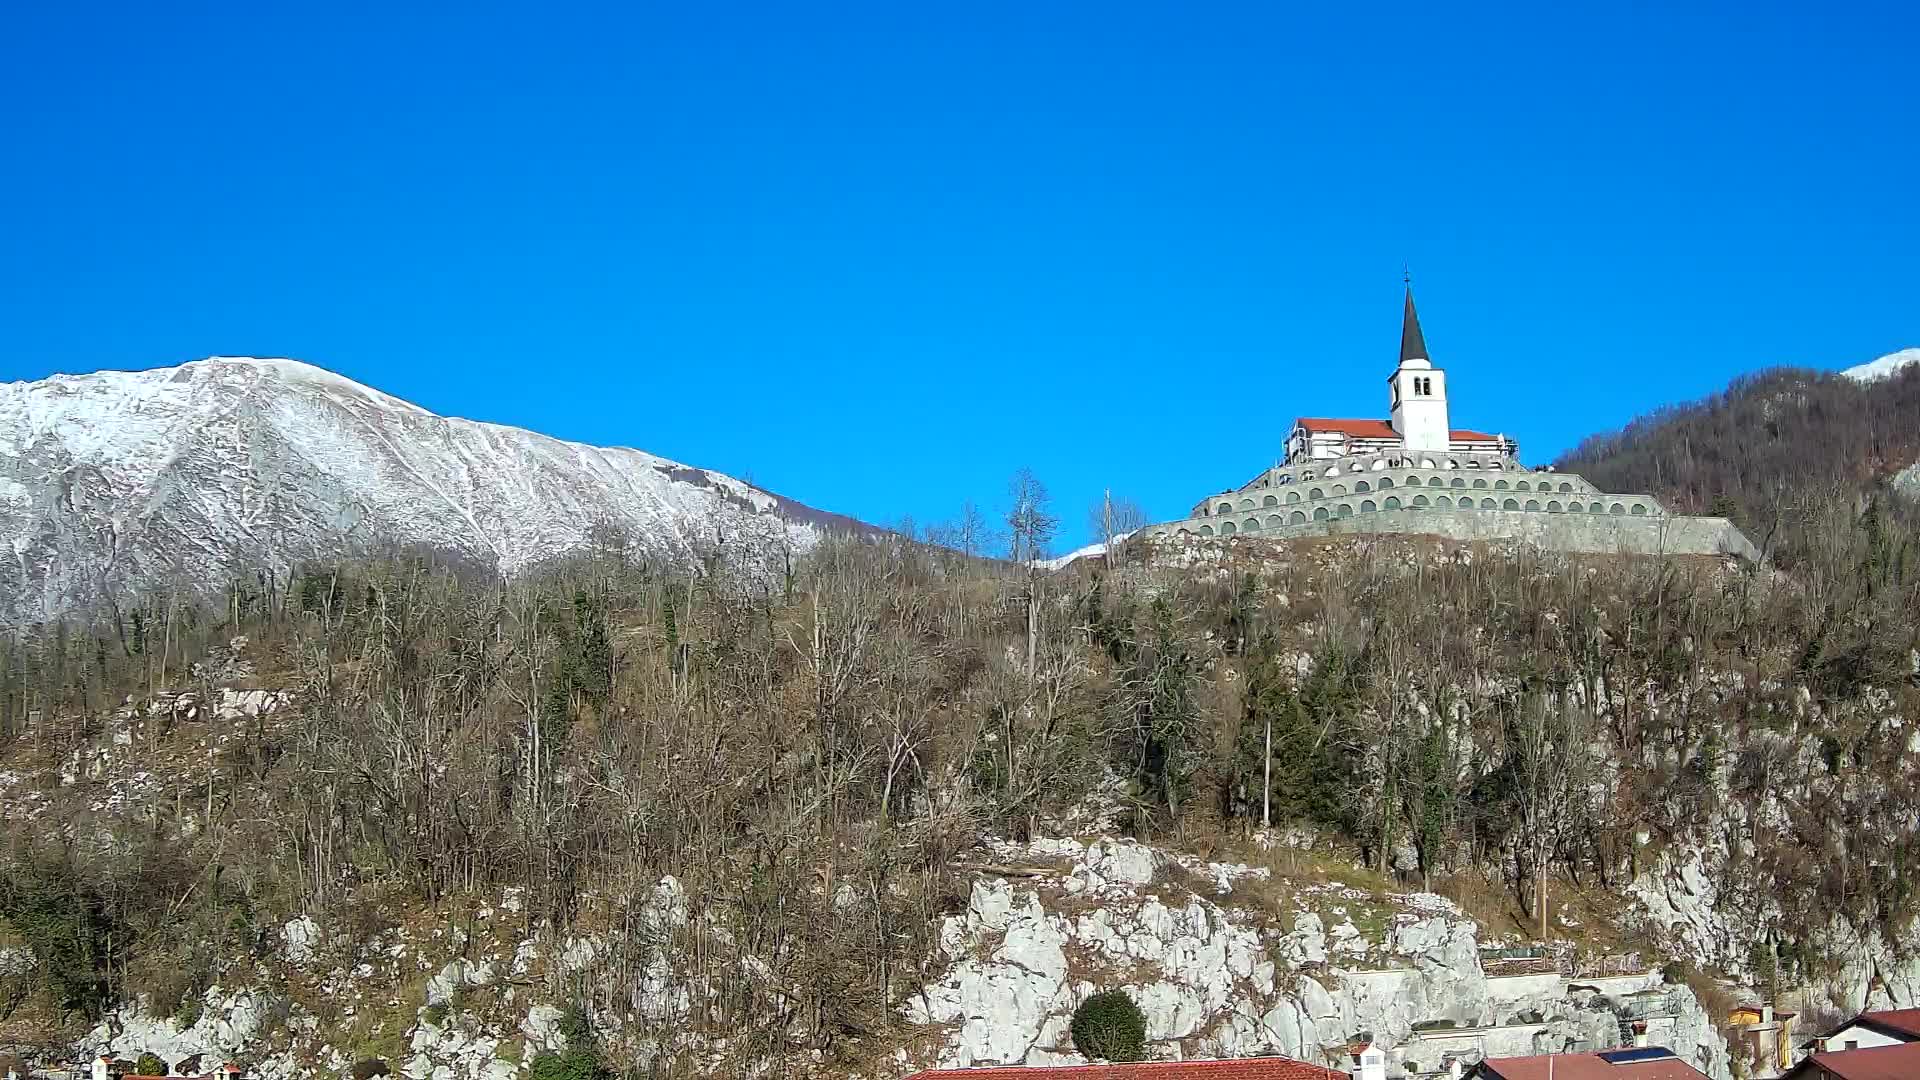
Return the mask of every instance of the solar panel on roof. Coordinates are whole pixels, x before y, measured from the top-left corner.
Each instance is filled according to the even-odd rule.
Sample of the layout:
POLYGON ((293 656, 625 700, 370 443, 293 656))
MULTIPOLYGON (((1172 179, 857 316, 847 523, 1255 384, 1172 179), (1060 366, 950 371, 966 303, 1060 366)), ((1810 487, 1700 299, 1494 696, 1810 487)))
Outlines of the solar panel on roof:
POLYGON ((1597 1055, 1603 1060, 1611 1064, 1625 1064, 1665 1059, 1676 1057, 1671 1050, 1662 1046, 1628 1048, 1601 1052, 1597 1055))

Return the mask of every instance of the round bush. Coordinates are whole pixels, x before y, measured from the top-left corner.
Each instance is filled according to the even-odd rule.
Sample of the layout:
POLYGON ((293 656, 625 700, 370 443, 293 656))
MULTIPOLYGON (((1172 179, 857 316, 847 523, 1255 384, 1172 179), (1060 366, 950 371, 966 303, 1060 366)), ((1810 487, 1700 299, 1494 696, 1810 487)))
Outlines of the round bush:
POLYGON ((530 1066, 531 1080, 604 1080, 610 1075, 593 1052, 580 1049, 571 1049, 563 1053, 543 1052, 534 1058, 530 1066))
POLYGON ((136 1068, 139 1074, 149 1076, 165 1076, 168 1072, 166 1063, 156 1054, 150 1051, 140 1054, 136 1062, 136 1068))
POLYGON ((1136 1062, 1145 1060, 1146 1020, 1139 1008, 1124 991, 1114 990, 1091 995, 1078 1007, 1071 1022, 1070 1029, 1076 1049, 1086 1057, 1114 1062, 1136 1062))

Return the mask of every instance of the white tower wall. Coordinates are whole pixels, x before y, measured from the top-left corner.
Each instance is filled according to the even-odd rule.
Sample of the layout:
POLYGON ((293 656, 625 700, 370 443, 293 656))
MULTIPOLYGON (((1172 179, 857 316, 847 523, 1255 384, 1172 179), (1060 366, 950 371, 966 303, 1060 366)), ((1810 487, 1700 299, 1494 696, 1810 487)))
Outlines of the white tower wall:
POLYGON ((1409 451, 1447 452, 1452 440, 1446 393, 1445 373, 1424 359, 1404 359, 1390 379, 1392 399, 1391 423, 1409 451))

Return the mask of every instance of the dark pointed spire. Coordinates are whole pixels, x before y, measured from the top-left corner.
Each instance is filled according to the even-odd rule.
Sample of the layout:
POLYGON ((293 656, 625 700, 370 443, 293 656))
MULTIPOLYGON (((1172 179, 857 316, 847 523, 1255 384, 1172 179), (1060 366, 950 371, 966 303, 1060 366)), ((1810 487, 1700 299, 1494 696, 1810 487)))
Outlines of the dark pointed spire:
POLYGON ((1418 319, 1409 282, 1406 290, 1400 359, 1402 363, 1412 359, 1430 359, 1418 319))

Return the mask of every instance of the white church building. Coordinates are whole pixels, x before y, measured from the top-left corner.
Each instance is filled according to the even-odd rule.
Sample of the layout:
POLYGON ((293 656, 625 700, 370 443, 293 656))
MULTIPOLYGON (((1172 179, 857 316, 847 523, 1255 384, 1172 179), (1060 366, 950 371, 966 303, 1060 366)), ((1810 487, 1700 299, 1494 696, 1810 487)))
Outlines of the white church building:
POLYGON ((1410 287, 1405 298, 1400 361, 1388 380, 1391 412, 1388 419, 1299 418, 1287 440, 1285 461, 1322 460, 1401 454, 1409 451, 1445 455, 1498 455, 1511 460, 1517 453, 1517 443, 1507 437, 1451 427, 1449 413, 1445 372, 1430 363, 1410 287))
POLYGON ((1287 436, 1281 460, 1238 487, 1223 490, 1196 503, 1186 519, 1140 530, 1148 538, 1288 537, 1368 532, 1433 534, 1461 539, 1518 539, 1556 550, 1758 556, 1750 542, 1725 519, 1673 515, 1652 495, 1604 493, 1580 476, 1521 465, 1516 441, 1503 435, 1451 427, 1446 372, 1432 364, 1409 286, 1405 300, 1399 362, 1388 378, 1389 414, 1386 419, 1299 418, 1287 436))

